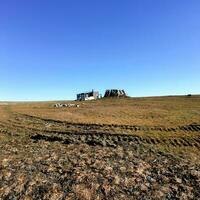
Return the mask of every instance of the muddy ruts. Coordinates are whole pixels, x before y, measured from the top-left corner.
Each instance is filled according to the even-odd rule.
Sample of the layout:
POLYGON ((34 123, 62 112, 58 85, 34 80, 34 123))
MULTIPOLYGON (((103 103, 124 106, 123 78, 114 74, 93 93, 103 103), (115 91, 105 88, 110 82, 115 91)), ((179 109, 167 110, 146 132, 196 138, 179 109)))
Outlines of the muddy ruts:
MULTIPOLYGON (((15 122, 19 122, 22 120, 28 120, 30 125, 30 123, 35 124, 35 123, 43 125, 48 124, 56 126, 62 126, 66 128, 74 128, 72 127, 78 128, 84 130, 108 130, 112 129, 114 130, 119 129, 123 131, 129 130, 132 132, 142 131, 147 132, 151 131, 166 132, 175 132, 179 131, 188 132, 200 132, 200 125, 198 124, 193 124, 181 126, 173 127, 164 127, 154 126, 150 127, 146 126, 126 125, 112 124, 104 124, 84 123, 76 123, 63 121, 50 119, 46 119, 39 117, 28 115, 22 114, 18 114, 17 113, 15 122)), ((12 120, 9 122, 13 123, 12 120)))
POLYGON ((118 145, 127 143, 126 144, 132 143, 130 142, 138 143, 142 142, 142 138, 141 138, 138 136, 117 135, 113 135, 105 133, 106 134, 102 133, 98 134, 90 133, 84 134, 86 133, 74 133, 72 134, 68 133, 64 134, 56 133, 58 134, 52 133, 54 134, 36 134, 30 137, 35 141, 42 140, 53 142, 55 141, 65 143, 63 144, 68 144, 77 143, 77 144, 81 143, 85 143, 89 145, 96 146, 96 145, 105 146, 115 147, 118 145))
POLYGON ((101 133, 70 133, 68 132, 64 133, 57 132, 59 133, 57 133, 53 132, 55 133, 36 134, 30 137, 35 141, 42 140, 53 142, 55 141, 60 142, 66 144, 74 144, 85 143, 89 145, 96 146, 96 145, 105 146, 115 147, 119 145, 125 145, 138 144, 159 145, 164 145, 178 147, 195 147, 200 148, 200 142, 199 138, 167 138, 169 139, 164 138, 162 139, 153 137, 149 137, 134 135, 115 134, 101 133))
MULTIPOLYGON (((93 145, 110 146, 115 147, 119 145, 131 145, 132 143, 137 144, 160 145, 158 144, 178 147, 193 147, 200 148, 200 137, 196 136, 190 137, 179 137, 169 138, 163 137, 165 138, 159 138, 147 136, 132 135, 124 134, 120 134, 107 132, 87 131, 82 132, 80 131, 63 131, 49 130, 45 130, 34 128, 25 129, 26 133, 28 131, 30 136, 33 141, 44 140, 52 142, 57 141, 65 144, 76 143, 85 143, 89 145, 93 145)), ((21 126, 16 129, 9 130, 9 127, 2 124, 0 124, 0 132, 4 134, 13 135, 17 136, 19 132, 24 131, 25 127, 21 126)))
POLYGON ((157 145, 165 145, 177 147, 195 147, 199 148, 200 146, 199 134, 200 126, 196 124, 171 128, 156 127, 138 126, 109 124, 91 124, 73 123, 63 122, 56 120, 43 119, 38 117, 31 116, 19 114, 12 118, 5 123, 0 123, 0 132, 11 135, 16 135, 23 132, 26 135, 31 137, 34 141, 41 140, 45 140, 53 142, 56 141, 67 144, 74 143, 86 143, 90 145, 95 145, 110 146, 115 147, 122 144, 125 145, 129 145, 132 143, 140 144, 157 145), (137 133, 137 135, 133 133, 139 131, 145 132, 152 131, 154 130, 165 133, 162 138, 158 138, 154 136, 147 136, 143 134, 137 133), (184 136, 176 137, 176 133, 174 133, 174 137, 169 138, 166 133, 171 131, 176 132, 182 131, 183 133, 192 131, 196 133, 190 137, 184 136), (131 130, 131 133, 127 131, 125 130, 131 130))

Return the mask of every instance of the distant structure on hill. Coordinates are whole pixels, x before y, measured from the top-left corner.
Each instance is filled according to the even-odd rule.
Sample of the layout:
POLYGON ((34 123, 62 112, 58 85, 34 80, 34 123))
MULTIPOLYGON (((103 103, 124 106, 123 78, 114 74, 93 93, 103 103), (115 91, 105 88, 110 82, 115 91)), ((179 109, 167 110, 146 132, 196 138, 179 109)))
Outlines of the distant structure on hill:
POLYGON ((77 100, 79 101, 94 100, 98 99, 99 97, 99 92, 97 91, 91 90, 93 91, 89 92, 77 94, 77 100))
POLYGON ((124 90, 114 89, 109 89, 111 90, 106 90, 104 97, 127 97, 127 95, 125 91, 124 90))

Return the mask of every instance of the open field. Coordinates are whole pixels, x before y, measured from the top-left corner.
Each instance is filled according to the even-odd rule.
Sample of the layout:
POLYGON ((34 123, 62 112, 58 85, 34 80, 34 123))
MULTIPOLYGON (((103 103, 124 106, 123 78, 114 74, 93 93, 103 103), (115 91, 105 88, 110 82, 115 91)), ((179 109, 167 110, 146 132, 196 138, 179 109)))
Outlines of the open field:
POLYGON ((159 97, 139 98, 117 99, 105 99, 96 101, 86 102, 76 102, 81 105, 80 108, 60 109, 52 108, 53 102, 43 103, 39 103, 21 104, 15 105, 10 108, 12 111, 46 118, 56 119, 64 121, 79 123, 92 123, 119 124, 152 126, 169 126, 184 125, 194 123, 200 123, 200 96, 196 96, 188 97, 181 96, 179 97, 159 97))
POLYGON ((177 97, 152 97, 146 98, 104 99, 88 102, 72 102, 80 105, 80 108, 53 108, 54 102, 48 102, 5 104, 0 105, 0 199, 197 199, 200 195, 200 157, 199 153, 200 147, 200 96, 181 96, 177 97))

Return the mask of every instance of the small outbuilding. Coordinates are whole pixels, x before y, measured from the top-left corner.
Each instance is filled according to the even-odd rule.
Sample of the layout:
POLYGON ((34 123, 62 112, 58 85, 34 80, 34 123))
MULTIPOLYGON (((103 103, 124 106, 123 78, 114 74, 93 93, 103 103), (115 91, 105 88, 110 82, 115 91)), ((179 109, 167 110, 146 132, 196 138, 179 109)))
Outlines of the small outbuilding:
POLYGON ((88 92, 77 94, 77 100, 79 101, 94 100, 98 99, 99 97, 99 92, 97 91, 92 90, 91 92, 88 92))

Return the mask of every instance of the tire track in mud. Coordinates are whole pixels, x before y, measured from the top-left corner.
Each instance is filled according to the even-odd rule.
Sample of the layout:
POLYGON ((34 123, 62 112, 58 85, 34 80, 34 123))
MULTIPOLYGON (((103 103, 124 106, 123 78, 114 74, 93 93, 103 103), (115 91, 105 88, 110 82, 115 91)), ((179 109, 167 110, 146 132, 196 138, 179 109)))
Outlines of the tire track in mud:
POLYGON ((18 134, 16 130, 10 130, 10 127, 5 125, 6 124, 4 124, 0 122, 0 133, 5 134, 3 135, 15 136, 13 135, 17 136, 18 134))
POLYGON ((46 134, 36 134, 30 137, 34 140, 36 141, 40 140, 44 140, 52 142, 56 141, 61 142, 65 144, 80 143, 84 143, 95 146, 96 145, 106 146, 110 146, 115 147, 119 145, 127 145, 125 144, 131 145, 131 143, 155 145, 165 145, 177 147, 195 147, 200 148, 200 140, 194 140, 194 138, 179 138, 163 139, 150 137, 146 137, 135 135, 112 134, 104 133, 69 133, 48 133, 50 134, 44 133, 46 134))
POLYGON ((180 131, 187 132, 200 132, 200 124, 191 124, 183 126, 171 127, 161 127, 155 126, 151 127, 145 126, 127 125, 111 124, 103 124, 83 123, 77 123, 61 121, 60 120, 46 119, 39 117, 23 114, 17 114, 16 118, 19 122, 20 120, 24 121, 28 121, 29 123, 38 124, 47 124, 56 126, 61 127, 59 126, 68 127, 75 127, 80 128, 86 130, 97 129, 101 129, 105 130, 108 129, 108 130, 112 129, 129 130, 134 132, 141 131, 147 132, 151 131, 166 132, 176 132, 180 131))
POLYGON ((165 137, 161 138, 157 138, 154 136, 143 136, 123 133, 123 135, 112 131, 120 127, 121 131, 127 130, 131 130, 133 132, 141 131, 145 132, 151 131, 166 132, 174 132, 175 135, 177 131, 186 132, 195 132, 199 133, 200 125, 193 125, 181 126, 173 128, 157 127, 148 127, 124 125, 112 125, 106 124, 104 127, 104 124, 93 124, 71 123, 48 119, 44 119, 37 117, 27 115, 17 114, 14 119, 10 119, 7 123, 0 123, 0 132, 4 131, 6 133, 11 134, 12 130, 16 132, 25 130, 33 141, 44 140, 52 142, 57 141, 65 144, 76 143, 85 143, 89 145, 93 145, 110 146, 115 147, 118 145, 131 145, 131 143, 137 144, 160 145, 165 145, 177 147, 193 147, 200 148, 200 137, 199 135, 188 137, 179 137, 167 138, 165 137), (50 124, 51 129, 44 129, 44 126, 50 124), (61 127, 65 127, 65 130, 57 130, 52 128, 59 128, 61 127), (74 128, 75 126, 76 130, 70 130, 70 128, 74 128), (25 125, 31 125, 34 127, 29 127, 25 125))

